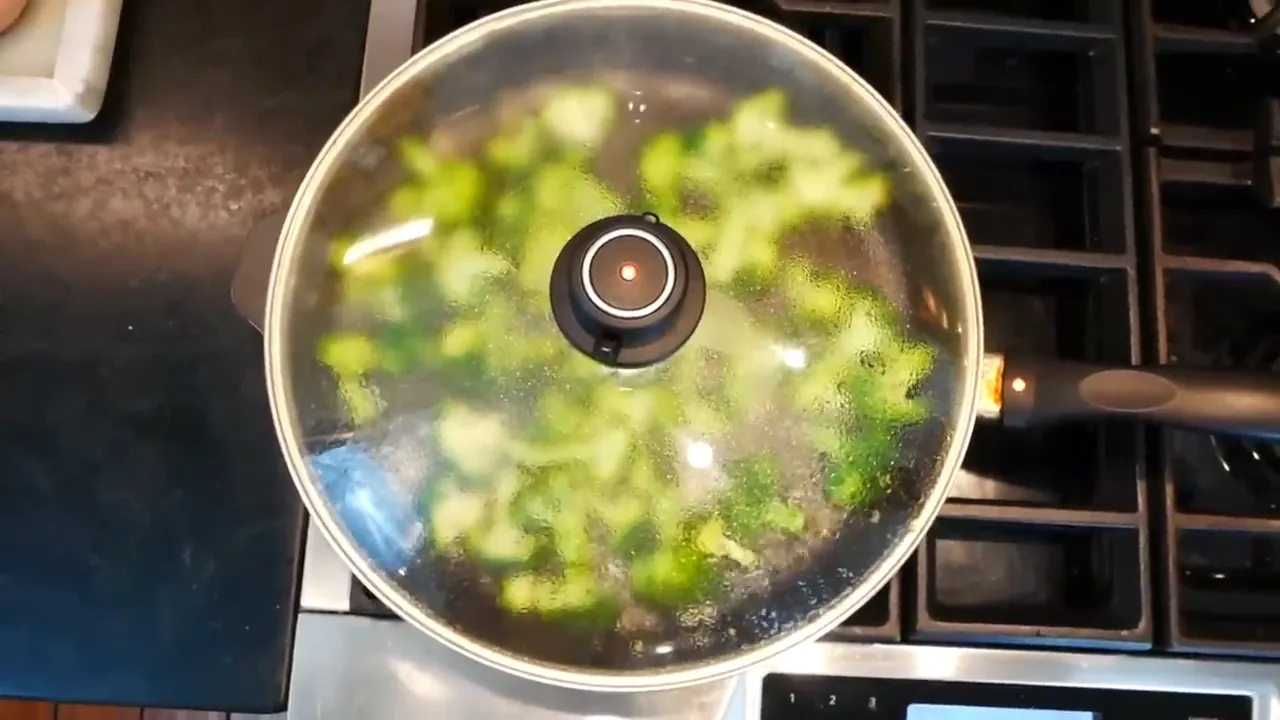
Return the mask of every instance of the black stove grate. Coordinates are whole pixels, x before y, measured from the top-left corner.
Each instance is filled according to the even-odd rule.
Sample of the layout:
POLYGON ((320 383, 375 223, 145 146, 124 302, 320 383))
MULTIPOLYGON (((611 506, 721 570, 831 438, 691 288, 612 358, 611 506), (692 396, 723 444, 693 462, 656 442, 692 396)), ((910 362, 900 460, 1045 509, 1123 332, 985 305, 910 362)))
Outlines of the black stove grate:
MULTIPOLYGON (((870 81, 915 127, 950 186, 974 245, 984 299, 987 349, 1114 363, 1141 361, 1280 366, 1280 214, 1275 213, 1280 147, 1280 79, 1270 34, 1260 32, 1247 0, 1135 0, 1124 5, 1110 0, 740 0, 733 4, 777 20, 826 48, 870 81)), ((1187 433, 1144 432, 1130 424, 1106 422, 1028 431, 979 426, 953 493, 934 529, 906 570, 832 635, 838 639, 1280 655, 1280 451, 1187 433)), ((424 0, 421 34, 424 43, 518 0, 424 0)), ((357 585, 353 612, 387 613, 357 585)))
MULTIPOLYGON (((1280 368, 1280 198, 1277 194, 1280 103, 1280 43, 1274 33, 1280 13, 1259 20, 1249 1, 1184 3, 1167 0, 1139 0, 1131 30, 1137 77, 1137 175, 1143 205, 1139 215, 1149 247, 1149 274, 1144 297, 1153 317, 1149 349, 1160 362, 1195 364, 1280 368)), ((1168 599, 1160 609, 1162 638, 1172 650, 1280 656, 1280 455, 1276 448, 1181 432, 1165 433, 1154 477, 1162 519, 1159 575, 1168 599)), ((1264 9, 1275 3, 1259 0, 1251 4, 1264 9)))
MULTIPOLYGON (((988 350, 1119 364, 1139 360, 1138 271, 1132 215, 1124 22, 1117 2, 1000 2, 996 0, 903 0, 910 20, 906 37, 914 61, 908 83, 914 101, 910 118, 952 189, 978 260, 988 350)), ((1152 645, 1149 529, 1142 437, 1131 424, 1094 423, 1022 432, 980 425, 943 515, 917 554, 906 637, 930 641, 1144 650, 1152 645)))

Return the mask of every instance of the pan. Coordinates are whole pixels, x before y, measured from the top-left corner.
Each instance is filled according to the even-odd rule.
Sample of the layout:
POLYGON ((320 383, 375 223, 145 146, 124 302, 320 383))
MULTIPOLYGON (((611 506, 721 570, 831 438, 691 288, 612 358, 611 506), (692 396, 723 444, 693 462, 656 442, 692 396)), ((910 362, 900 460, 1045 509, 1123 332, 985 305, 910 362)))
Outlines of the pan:
POLYGON ((362 101, 323 148, 283 222, 264 224, 248 248, 232 292, 237 305, 264 332, 267 383, 283 455, 315 524, 369 590, 415 628, 474 659, 524 678, 597 692, 669 689, 724 678, 828 631, 872 597, 909 557, 940 510, 978 419, 1018 426, 1118 416, 1224 434, 1280 438, 1280 379, 1270 376, 1163 367, 1105 367, 983 352, 982 315, 973 256, 953 202, 925 151, 886 102, 832 56, 791 32, 751 14, 705 0, 546 0, 490 16, 424 49, 362 101))

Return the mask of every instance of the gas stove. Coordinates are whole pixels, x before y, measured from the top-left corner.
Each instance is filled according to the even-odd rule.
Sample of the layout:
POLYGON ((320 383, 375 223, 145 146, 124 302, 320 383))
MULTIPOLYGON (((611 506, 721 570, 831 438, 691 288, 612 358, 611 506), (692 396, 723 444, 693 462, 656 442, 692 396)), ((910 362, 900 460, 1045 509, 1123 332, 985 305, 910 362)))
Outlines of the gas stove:
MULTIPOLYGON (((357 583, 318 532, 308 533, 288 718, 457 718, 909 718, 957 717, 955 706, 978 707, 969 717, 1051 720, 1086 718, 1280 718, 1280 451, 1275 447, 1108 422, 1031 431, 979 427, 949 502, 913 560, 878 596, 828 637, 735 679, 700 688, 640 696, 587 694, 542 687, 480 667, 401 624, 357 583)), ((734 4, 775 19, 825 47, 870 81, 912 123, 949 183, 976 249, 989 350, 1035 352, 1076 360, 1280 367, 1280 65, 1272 0, 740 0, 734 4)), ((372 0, 363 82, 365 92, 418 49, 457 27, 519 0, 372 0)))

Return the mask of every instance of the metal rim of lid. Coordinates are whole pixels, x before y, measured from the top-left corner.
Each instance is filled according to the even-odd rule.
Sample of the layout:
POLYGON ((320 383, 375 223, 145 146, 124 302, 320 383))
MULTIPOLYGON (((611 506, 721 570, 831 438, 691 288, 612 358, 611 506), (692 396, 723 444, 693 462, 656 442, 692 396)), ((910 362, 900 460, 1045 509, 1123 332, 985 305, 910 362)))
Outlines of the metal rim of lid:
POLYGON ((937 168, 900 115, 874 88, 829 52, 795 32, 758 15, 711 0, 538 0, 494 13, 449 34, 418 53, 383 80, 349 114, 320 151, 292 203, 273 265, 264 324, 264 344, 268 396, 277 437, 292 479, 316 526, 362 584, 415 629, 480 663, 528 680, 578 690, 610 693, 669 690, 728 678, 833 630, 900 571, 939 512, 970 443, 980 383, 983 332, 976 264, 957 208, 937 168), (306 236, 327 181, 384 108, 387 100, 463 49, 483 42, 485 37, 537 19, 596 11, 616 11, 624 9, 645 9, 683 13, 701 20, 723 23, 781 45, 797 59, 823 68, 896 137, 896 143, 932 198, 950 241, 952 261, 958 265, 959 279, 970 291, 962 294, 959 315, 969 321, 962 339, 960 384, 951 439, 939 463, 937 487, 919 506, 909 529, 885 551, 879 562, 857 583, 805 625, 732 656, 697 665, 639 672, 608 671, 548 665, 479 641, 428 612, 377 570, 341 525, 306 457, 294 396, 288 343, 290 324, 289 302, 295 295, 298 269, 306 247, 306 236))

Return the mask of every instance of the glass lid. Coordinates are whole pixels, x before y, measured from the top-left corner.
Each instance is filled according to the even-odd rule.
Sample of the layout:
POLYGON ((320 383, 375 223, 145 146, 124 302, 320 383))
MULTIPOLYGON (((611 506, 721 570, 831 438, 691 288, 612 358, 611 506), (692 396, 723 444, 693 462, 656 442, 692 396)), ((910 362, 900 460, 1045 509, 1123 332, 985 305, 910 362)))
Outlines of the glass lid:
POLYGON ((491 17, 425 50, 364 101, 325 150, 296 202, 276 265, 267 321, 269 375, 284 444, 309 507, 364 583, 399 614, 475 656, 534 677, 589 686, 690 683, 740 667, 866 601, 911 551, 911 532, 934 511, 922 500, 957 461, 968 429, 976 351, 972 264, 955 213, 931 165, 887 103, 819 49, 768 22, 715 3, 566 0, 537 3, 491 17))

